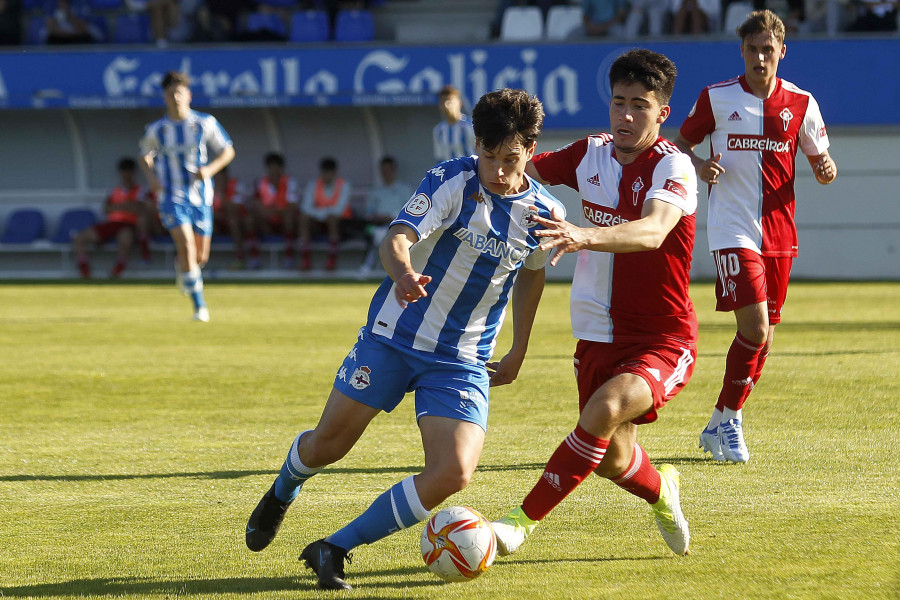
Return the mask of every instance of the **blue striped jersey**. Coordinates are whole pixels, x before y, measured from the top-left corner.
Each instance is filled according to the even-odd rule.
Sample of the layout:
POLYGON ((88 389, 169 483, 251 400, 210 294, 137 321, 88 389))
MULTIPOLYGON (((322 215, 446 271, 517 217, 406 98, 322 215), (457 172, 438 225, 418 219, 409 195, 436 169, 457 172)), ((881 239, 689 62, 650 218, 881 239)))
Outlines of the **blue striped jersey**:
POLYGON ((233 145, 231 139, 213 115, 192 111, 185 120, 175 121, 166 116, 148 125, 140 142, 141 156, 153 155, 155 172, 163 189, 163 197, 156 200, 161 203, 165 201, 187 204, 213 206, 213 187, 211 179, 200 181, 193 176, 199 168, 206 165, 227 146, 233 145))
POLYGON ((433 135, 434 157, 437 162, 453 159, 453 158, 470 156, 475 154, 475 136, 472 122, 468 116, 462 115, 460 120, 453 124, 449 124, 446 120, 442 120, 433 128, 433 135))
POLYGON ((402 309, 394 296, 394 281, 387 277, 376 292, 369 309, 367 329, 394 345, 469 363, 477 363, 490 359, 503 320, 517 272, 522 267, 539 270, 545 265, 550 251, 539 251, 540 239, 532 235, 536 225, 530 218, 534 213, 528 206, 535 206, 543 217, 555 208, 561 216, 566 210, 541 184, 526 176, 529 189, 512 197, 492 194, 481 185, 477 173, 477 157, 466 157, 443 162, 428 171, 416 193, 406 204, 392 224, 406 224, 416 231, 419 239, 410 249, 412 267, 419 273, 434 278, 425 287, 428 295, 402 309))

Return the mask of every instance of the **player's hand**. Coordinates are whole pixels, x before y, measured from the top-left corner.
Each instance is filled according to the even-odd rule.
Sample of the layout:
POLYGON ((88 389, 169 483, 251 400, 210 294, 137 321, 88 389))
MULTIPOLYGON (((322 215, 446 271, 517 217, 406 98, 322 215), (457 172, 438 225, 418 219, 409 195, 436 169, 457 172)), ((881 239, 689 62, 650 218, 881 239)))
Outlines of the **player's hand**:
POLYGON ((816 162, 813 168, 816 179, 821 183, 826 185, 831 183, 836 178, 837 172, 836 165, 830 155, 825 154, 816 162))
POLYGON ((494 387, 511 383, 517 378, 519 372, 525 356, 511 351, 498 362, 492 362, 486 363, 490 379, 489 387, 494 387))
POLYGON ((715 157, 711 157, 704 162, 700 170, 699 175, 701 180, 711 185, 717 184, 719 175, 724 174, 725 170, 719 163, 722 157, 722 153, 717 153, 715 157))
POLYGON ((405 308, 410 302, 416 302, 418 299, 429 296, 424 286, 432 281, 432 277, 413 272, 407 272, 395 281, 395 297, 401 307, 405 308))
MULTIPOLYGON (((540 245, 541 251, 556 248, 556 252, 549 262, 550 266, 556 266, 563 254, 575 252, 589 246, 590 233, 588 229, 576 226, 562 219, 558 213, 554 212, 551 219, 547 219, 536 214, 531 217, 533 221, 543 226, 545 228, 536 230, 532 233, 537 237, 545 238, 540 245)), ((530 207, 536 211, 536 207, 530 207)))
POLYGON ((196 179, 200 181, 210 178, 209 171, 207 167, 204 166, 197 169, 194 174, 196 179))

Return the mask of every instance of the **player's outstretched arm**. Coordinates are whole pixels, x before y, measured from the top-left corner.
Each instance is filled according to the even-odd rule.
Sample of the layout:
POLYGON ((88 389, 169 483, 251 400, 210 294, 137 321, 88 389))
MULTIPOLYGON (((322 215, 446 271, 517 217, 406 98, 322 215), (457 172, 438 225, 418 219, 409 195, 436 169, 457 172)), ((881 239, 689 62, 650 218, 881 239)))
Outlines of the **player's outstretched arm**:
POLYGON ((424 287, 433 279, 429 276, 423 275, 415 271, 412 266, 409 250, 418 240, 418 233, 411 227, 404 224, 395 224, 390 229, 379 250, 382 263, 387 273, 395 283, 395 298, 400 305, 405 308, 409 302, 414 302, 428 294, 424 287))
POLYGON ((491 362, 486 364, 490 374, 490 387, 512 383, 517 377, 525 357, 537 309, 543 292, 545 280, 545 268, 531 269, 524 267, 519 270, 513 289, 512 304, 513 332, 513 342, 510 351, 498 362, 491 362))
POLYGON ((826 149, 822 154, 813 156, 806 156, 811 166, 817 181, 824 185, 832 183, 837 178, 837 169, 836 164, 826 149))

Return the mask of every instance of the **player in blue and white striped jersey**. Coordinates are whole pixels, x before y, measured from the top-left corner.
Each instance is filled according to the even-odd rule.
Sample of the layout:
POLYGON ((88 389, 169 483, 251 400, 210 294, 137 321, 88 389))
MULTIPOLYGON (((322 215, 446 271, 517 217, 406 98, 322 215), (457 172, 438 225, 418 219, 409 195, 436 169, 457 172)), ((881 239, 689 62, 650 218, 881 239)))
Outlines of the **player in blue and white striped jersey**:
POLYGON ((455 158, 475 155, 475 135, 472 122, 467 115, 462 113, 462 98, 460 92, 455 87, 448 85, 442 88, 438 95, 439 101, 438 106, 443 119, 433 128, 433 144, 435 161, 440 162, 455 158))
POLYGON ((148 125, 140 142, 142 168, 147 178, 151 190, 155 192, 161 222, 170 233, 175 244, 177 256, 176 274, 179 287, 190 296, 194 305, 194 320, 209 322, 209 314, 203 295, 201 268, 208 260, 212 230, 213 176, 232 161, 235 155, 231 139, 213 116, 192 110, 190 106, 192 98, 188 76, 171 70, 161 81, 167 112, 166 116, 148 125))
POLYGON ((307 479, 344 456, 355 444, 373 418, 382 411, 391 412, 408 392, 415 392, 416 414, 425 452, 425 470, 389 488, 360 516, 333 534, 306 547, 301 556, 317 574, 319 588, 350 589, 344 580, 344 562, 349 551, 425 520, 433 508, 467 485, 480 459, 487 425, 489 387, 513 382, 521 368, 543 286, 547 252, 539 250, 534 214, 563 216, 563 206, 525 172, 544 119, 540 102, 523 91, 506 89, 484 95, 474 109, 473 118, 478 139, 477 156, 444 161, 429 171, 416 192, 393 222, 379 253, 388 276, 373 297, 367 323, 339 370, 322 416, 314 429, 297 435, 277 479, 250 515, 245 538, 249 549, 259 552, 273 540, 290 505, 307 479), (511 350, 497 362, 489 362, 509 301, 513 309, 513 340, 511 350))

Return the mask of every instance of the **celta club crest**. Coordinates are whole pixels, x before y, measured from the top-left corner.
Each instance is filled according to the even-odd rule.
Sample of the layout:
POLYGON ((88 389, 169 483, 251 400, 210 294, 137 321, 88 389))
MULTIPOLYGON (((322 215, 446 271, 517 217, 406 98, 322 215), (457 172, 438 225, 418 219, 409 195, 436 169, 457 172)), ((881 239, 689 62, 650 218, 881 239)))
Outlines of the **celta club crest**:
POLYGON ((723 292, 723 297, 731 294, 732 301, 736 302, 736 288, 737 286, 733 279, 728 279, 724 287, 723 292))
POLYGON ((633 195, 633 205, 637 206, 639 194, 643 188, 644 184, 641 177, 638 177, 632 184, 631 188, 633 195))
POLYGON ((362 366, 355 370, 349 382, 352 387, 358 390, 362 390, 369 386, 371 382, 370 379, 371 369, 367 366, 362 366))
POLYGON ((784 131, 787 131, 791 120, 793 119, 793 115, 791 111, 786 107, 779 114, 783 122, 784 131))

